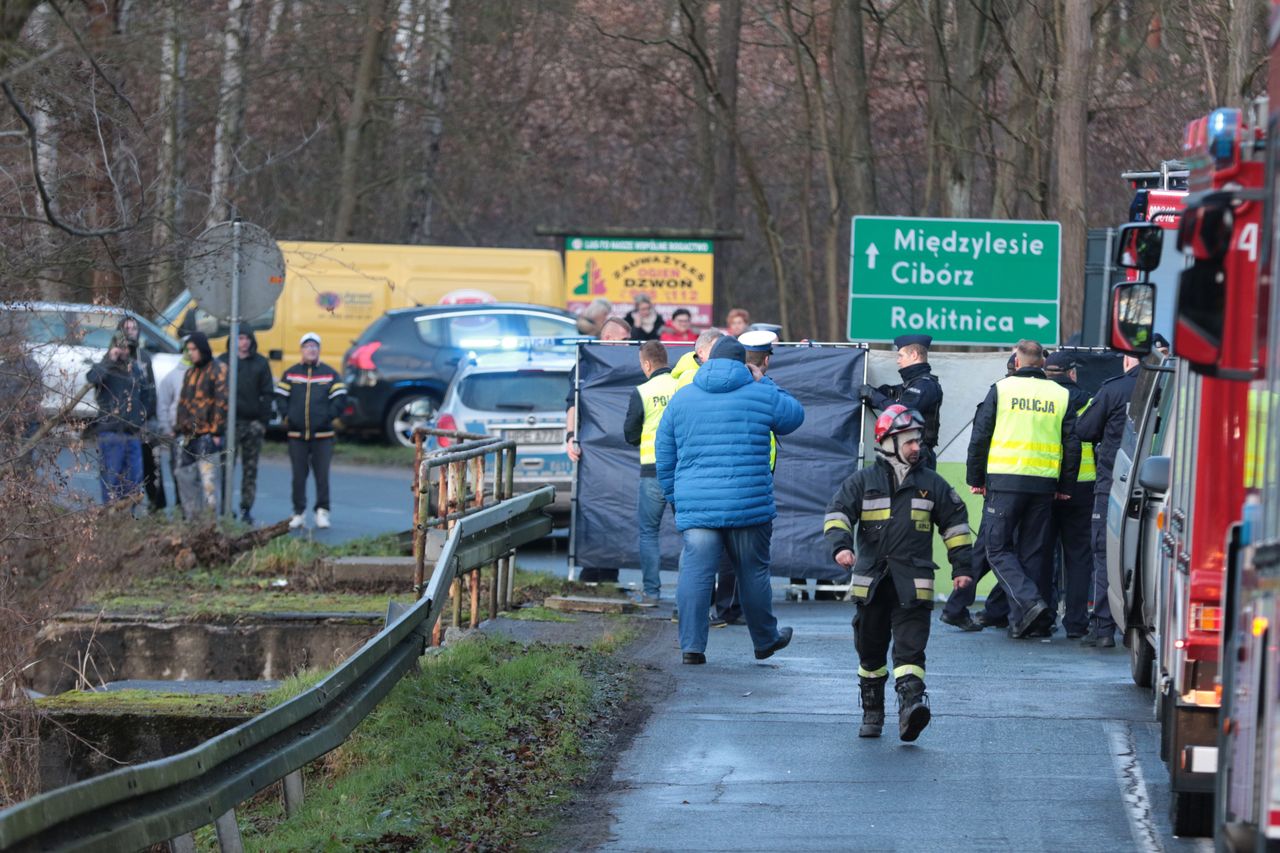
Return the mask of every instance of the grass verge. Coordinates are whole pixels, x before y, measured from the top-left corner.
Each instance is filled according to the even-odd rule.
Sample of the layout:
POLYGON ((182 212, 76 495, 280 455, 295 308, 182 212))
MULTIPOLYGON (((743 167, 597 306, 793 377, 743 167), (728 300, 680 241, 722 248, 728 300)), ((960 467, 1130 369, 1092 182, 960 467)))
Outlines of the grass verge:
MULTIPOLYGON (((405 678, 354 734, 310 772, 304 809, 292 819, 283 820, 277 798, 261 798, 241 813, 246 845, 259 850, 509 850, 526 846, 551 824, 551 807, 567 799, 573 784, 580 782, 592 762, 592 725, 622 704, 632 671, 611 653, 612 642, 591 648, 539 645, 526 647, 497 637, 479 636, 423 659, 421 672, 405 678)), ((212 830, 206 828, 199 837, 203 848, 213 849, 212 830)))

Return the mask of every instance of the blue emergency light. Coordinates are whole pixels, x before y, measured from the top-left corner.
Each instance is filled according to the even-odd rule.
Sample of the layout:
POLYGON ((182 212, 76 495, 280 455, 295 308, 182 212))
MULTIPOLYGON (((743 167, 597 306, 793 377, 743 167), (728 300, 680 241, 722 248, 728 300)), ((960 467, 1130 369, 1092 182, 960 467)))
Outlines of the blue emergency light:
POLYGON ((1208 122, 1206 146, 1209 154, 1217 166, 1222 167, 1231 164, 1236 158, 1236 144, 1241 124, 1241 115, 1239 109, 1229 108, 1218 108, 1211 113, 1208 122))

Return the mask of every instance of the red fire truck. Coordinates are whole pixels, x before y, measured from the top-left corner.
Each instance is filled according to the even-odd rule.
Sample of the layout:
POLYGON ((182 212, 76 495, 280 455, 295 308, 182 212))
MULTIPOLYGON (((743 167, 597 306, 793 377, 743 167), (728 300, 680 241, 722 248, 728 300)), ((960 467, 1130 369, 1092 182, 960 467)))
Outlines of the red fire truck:
MULTIPOLYGON (((1244 510, 1250 391, 1248 381, 1258 376, 1259 229, 1262 218, 1263 152, 1257 123, 1248 123, 1239 110, 1220 109, 1188 126, 1183 154, 1191 175, 1177 234, 1178 248, 1186 254, 1186 266, 1180 273, 1173 314, 1173 411, 1174 432, 1172 458, 1162 469, 1150 458, 1137 475, 1143 489, 1168 495, 1160 520, 1160 551, 1140 558, 1159 577, 1155 661, 1156 708, 1162 731, 1161 752, 1171 774, 1171 820, 1178 835, 1208 835, 1214 827, 1214 793, 1220 786, 1219 706, 1224 693, 1221 679, 1224 581, 1244 510)), ((1117 348, 1138 354, 1151 351, 1156 286, 1147 281, 1118 284, 1113 292, 1112 344, 1117 348)), ((1119 245, 1131 268, 1154 269, 1165 231, 1156 222, 1124 226, 1119 245)))

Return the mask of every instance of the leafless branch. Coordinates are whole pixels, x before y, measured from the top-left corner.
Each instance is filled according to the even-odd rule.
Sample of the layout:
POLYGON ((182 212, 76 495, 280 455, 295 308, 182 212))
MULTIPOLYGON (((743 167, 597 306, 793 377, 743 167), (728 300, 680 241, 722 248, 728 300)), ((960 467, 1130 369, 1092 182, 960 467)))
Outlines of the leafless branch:
POLYGON ((72 236, 87 238, 98 238, 127 232, 136 226, 127 224, 113 228, 88 230, 79 228, 64 221, 55 211, 53 201, 40 170, 38 147, 38 134, 34 123, 15 94, 9 81, 0 82, 0 88, 22 123, 26 126, 29 143, 32 171, 48 224, 72 236))

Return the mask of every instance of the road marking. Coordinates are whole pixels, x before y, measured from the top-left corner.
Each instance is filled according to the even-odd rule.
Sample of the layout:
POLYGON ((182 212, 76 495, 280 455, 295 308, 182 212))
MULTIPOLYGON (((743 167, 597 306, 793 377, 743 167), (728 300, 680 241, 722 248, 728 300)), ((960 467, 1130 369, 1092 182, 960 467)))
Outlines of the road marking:
POLYGON ((1126 725, 1113 721, 1103 723, 1111 748, 1111 755, 1136 850, 1142 853, 1162 853, 1163 849, 1159 833, 1151 818, 1151 804, 1131 730, 1126 725))

